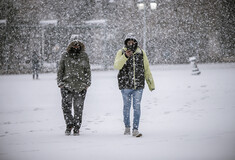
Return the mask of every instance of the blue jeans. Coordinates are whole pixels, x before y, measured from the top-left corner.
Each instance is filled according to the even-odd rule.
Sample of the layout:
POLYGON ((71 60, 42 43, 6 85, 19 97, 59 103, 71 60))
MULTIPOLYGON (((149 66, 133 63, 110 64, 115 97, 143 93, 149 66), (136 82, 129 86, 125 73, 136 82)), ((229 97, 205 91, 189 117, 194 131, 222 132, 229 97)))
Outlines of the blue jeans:
POLYGON ((134 89, 122 89, 121 91, 123 99, 124 107, 123 106, 123 111, 124 121, 125 127, 130 127, 130 112, 132 97, 133 99, 133 104, 134 116, 133 125, 133 129, 137 129, 138 131, 140 117, 141 113, 140 105, 142 97, 143 89, 136 90, 134 89))

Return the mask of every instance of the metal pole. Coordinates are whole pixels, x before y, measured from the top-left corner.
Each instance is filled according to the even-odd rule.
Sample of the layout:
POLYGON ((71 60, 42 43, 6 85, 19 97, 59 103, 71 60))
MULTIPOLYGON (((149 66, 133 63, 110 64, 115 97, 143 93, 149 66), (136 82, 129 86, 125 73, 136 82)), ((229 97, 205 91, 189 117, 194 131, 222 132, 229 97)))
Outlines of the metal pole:
POLYGON ((104 30, 105 34, 104 32, 105 39, 104 37, 105 40, 104 45, 104 52, 103 53, 105 62, 104 63, 104 69, 107 70, 108 68, 108 63, 107 65, 108 57, 107 53, 108 55, 107 50, 107 23, 104 23, 104 30))
POLYGON ((6 45, 8 41, 8 29, 6 28, 8 28, 6 25, 5 30, 5 43, 4 50, 6 54, 5 58, 4 56, 5 60, 5 73, 8 74, 9 60, 9 46, 6 45))
POLYGON ((143 48, 145 52, 146 50, 146 31, 147 33, 146 28, 146 4, 145 2, 144 9, 144 27, 143 40, 143 48))
POLYGON ((5 70, 4 72, 7 74, 8 74, 8 68, 9 62, 8 64, 9 60, 8 62, 9 53, 9 49, 5 49, 7 48, 7 42, 8 38, 7 40, 8 35, 7 31, 8 32, 7 22, 5 25, 5 34, 4 49, 3 50, 6 54, 6 56, 4 56, 5 70))
POLYGON ((43 61, 44 51, 44 27, 42 25, 42 44, 41 57, 41 68, 43 63, 44 59, 43 61))

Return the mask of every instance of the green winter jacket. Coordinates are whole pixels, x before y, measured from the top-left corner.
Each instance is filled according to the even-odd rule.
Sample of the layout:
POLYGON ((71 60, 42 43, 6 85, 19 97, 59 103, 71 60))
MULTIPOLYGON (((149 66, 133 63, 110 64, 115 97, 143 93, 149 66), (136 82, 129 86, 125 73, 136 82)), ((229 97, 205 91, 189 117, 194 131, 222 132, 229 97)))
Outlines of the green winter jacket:
POLYGON ((63 87, 71 91, 74 91, 79 92, 83 90, 88 88, 91 84, 91 74, 89 60, 87 54, 85 53, 85 49, 84 45, 80 42, 79 41, 80 46, 82 46, 81 52, 79 54, 71 53, 70 50, 73 44, 73 42, 67 47, 67 52, 63 53, 60 61, 58 70, 57 75, 57 85, 62 88, 63 87))
MULTIPOLYGON (((148 85, 150 91, 153 91, 155 88, 155 86, 153 78, 151 72, 150 73, 149 62, 146 53, 142 50, 143 55, 144 71, 144 77, 148 85)), ((125 51, 128 49, 124 47, 124 48, 120 50, 117 52, 114 64, 114 68, 119 70, 119 74, 121 71, 121 70, 127 67, 129 67, 125 64, 127 63, 129 58, 126 58, 125 54, 123 54, 123 50, 125 51)), ((133 79, 134 83, 136 81, 135 78, 139 76, 135 74, 137 74, 136 71, 136 67, 140 65, 139 64, 135 64, 136 61, 133 61, 133 64, 131 64, 133 69, 133 71, 126 71, 129 73, 126 73, 126 77, 129 77, 130 80, 126 80, 128 81, 124 83, 131 82, 132 80, 130 79, 133 79), (131 74, 131 78, 130 76, 131 74)), ((139 47, 138 47, 134 53, 134 55, 138 53, 138 54, 142 52, 141 51, 139 47)), ((135 86, 135 83, 134 86, 132 89, 135 89, 139 87, 137 86, 135 86)), ((128 65, 130 65, 129 63, 128 65)), ((120 82, 118 83, 120 84, 120 82)), ((120 89, 120 85, 119 86, 120 89)), ((119 78, 120 80, 120 77, 119 78)))

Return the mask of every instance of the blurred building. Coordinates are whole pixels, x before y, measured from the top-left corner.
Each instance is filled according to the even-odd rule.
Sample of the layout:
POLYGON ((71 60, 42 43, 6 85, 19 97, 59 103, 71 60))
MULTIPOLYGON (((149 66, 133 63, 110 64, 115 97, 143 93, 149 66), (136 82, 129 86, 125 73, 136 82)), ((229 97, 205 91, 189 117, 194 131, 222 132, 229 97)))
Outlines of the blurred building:
POLYGON ((151 64, 160 64, 165 63, 169 64, 188 63, 188 58, 192 56, 196 56, 200 63, 221 62, 235 62, 235 55, 234 50, 235 46, 235 23, 235 17, 234 13, 235 4, 233 0, 82 0, 78 1, 74 0, 64 0, 60 1, 52 0, 0 0, 0 74, 21 73, 25 73, 29 72, 30 65, 26 62, 32 55, 33 51, 38 52, 43 72, 48 72, 55 71, 56 67, 56 63, 68 44, 68 41, 71 35, 76 34, 80 35, 81 39, 86 44, 86 49, 90 58, 91 64, 104 66, 104 69, 113 64, 114 58, 116 53, 123 45, 123 39, 128 32, 135 32, 142 48, 146 43, 146 50, 151 64), (139 2, 144 2, 145 6, 145 10, 139 10, 137 6, 139 2), (156 9, 152 10, 149 3, 156 2, 156 9))

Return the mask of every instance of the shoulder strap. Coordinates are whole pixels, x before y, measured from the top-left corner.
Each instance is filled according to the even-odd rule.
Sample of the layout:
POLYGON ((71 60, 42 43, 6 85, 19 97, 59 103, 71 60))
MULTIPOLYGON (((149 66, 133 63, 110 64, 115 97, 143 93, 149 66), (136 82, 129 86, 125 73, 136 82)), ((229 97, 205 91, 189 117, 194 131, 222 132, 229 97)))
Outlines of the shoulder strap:
POLYGON ((126 53, 125 52, 123 48, 122 51, 122 55, 126 53))
POLYGON ((142 50, 139 46, 139 48, 141 52, 140 52, 143 56, 143 48, 142 50))

